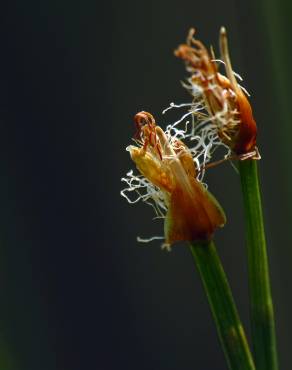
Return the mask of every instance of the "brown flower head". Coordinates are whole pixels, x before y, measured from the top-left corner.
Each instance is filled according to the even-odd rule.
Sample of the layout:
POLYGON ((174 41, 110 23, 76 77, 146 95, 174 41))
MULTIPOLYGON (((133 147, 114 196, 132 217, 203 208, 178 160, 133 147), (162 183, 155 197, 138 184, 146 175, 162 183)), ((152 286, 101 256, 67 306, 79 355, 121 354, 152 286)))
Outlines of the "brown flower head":
POLYGON ((231 149, 240 159, 253 158, 258 158, 259 155, 257 151, 256 144, 257 129, 250 104, 247 97, 247 92, 238 83, 236 77, 240 77, 233 72, 228 50, 227 38, 225 28, 222 27, 220 31, 220 46, 222 61, 215 59, 213 49, 209 52, 203 43, 193 37, 195 31, 191 30, 186 43, 179 46, 175 52, 176 56, 184 60, 191 75, 188 86, 194 97, 194 104, 199 105, 200 109, 192 111, 205 123, 208 122, 210 131, 216 130, 218 136, 222 143, 231 149), (223 62, 225 66, 226 76, 218 72, 218 63, 223 62), (204 108, 206 114, 202 116, 202 108, 204 108))

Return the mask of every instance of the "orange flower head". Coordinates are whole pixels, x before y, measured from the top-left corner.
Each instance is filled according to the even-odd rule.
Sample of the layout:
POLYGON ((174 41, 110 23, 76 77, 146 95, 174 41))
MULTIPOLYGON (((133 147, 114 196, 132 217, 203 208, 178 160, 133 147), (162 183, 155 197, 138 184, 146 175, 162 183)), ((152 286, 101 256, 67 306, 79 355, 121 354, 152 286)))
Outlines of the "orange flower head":
MULTIPOLYGON (((255 158, 259 155, 257 151, 256 144, 257 129, 250 104, 247 97, 247 92, 238 83, 236 79, 237 74, 233 72, 229 55, 226 31, 222 26, 220 33, 220 48, 223 61, 215 59, 213 49, 209 52, 203 43, 193 37, 195 31, 191 30, 186 43, 179 46, 175 52, 176 56, 184 60, 191 75, 188 86, 194 97, 194 103, 205 109, 208 119, 203 115, 204 122, 209 121, 209 126, 211 131, 215 129, 219 138, 223 144, 230 148, 240 159, 255 158), (221 61, 225 66, 226 76, 218 72, 218 65, 221 61)), ((197 113, 200 120, 202 115, 202 108, 197 113)))
POLYGON ((153 206, 157 215, 164 218, 165 240, 164 246, 168 247, 178 241, 209 240, 212 236, 216 228, 223 226, 226 220, 224 213, 217 201, 197 178, 197 171, 192 153, 188 148, 178 137, 178 131, 175 136, 170 134, 172 127, 164 132, 161 127, 157 126, 152 115, 146 112, 140 112, 134 117, 137 128, 135 139, 136 145, 132 145, 127 148, 141 175, 137 176, 131 171, 127 173, 128 177, 123 179, 129 186, 120 193, 132 203, 140 199, 153 206), (139 195, 138 199, 132 201, 126 193, 136 191, 139 195), (145 193, 140 192, 144 189, 145 193))

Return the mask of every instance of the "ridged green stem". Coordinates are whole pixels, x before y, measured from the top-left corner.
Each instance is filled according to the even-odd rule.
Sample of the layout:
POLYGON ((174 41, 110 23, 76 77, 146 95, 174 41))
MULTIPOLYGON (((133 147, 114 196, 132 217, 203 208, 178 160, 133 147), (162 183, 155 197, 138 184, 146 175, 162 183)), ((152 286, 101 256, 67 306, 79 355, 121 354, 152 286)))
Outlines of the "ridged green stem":
POLYGON ((267 252, 260 192, 257 165, 257 160, 246 160, 244 161, 239 161, 239 168, 243 197, 246 227, 246 237, 247 245, 248 265, 250 304, 250 312, 252 335, 252 343, 254 354, 255 363, 258 370, 278 370, 274 314, 269 276, 269 272, 267 252))
POLYGON ((212 241, 205 243, 191 243, 190 248, 202 281, 216 325, 221 344, 230 370, 255 370, 255 368, 250 350, 247 341, 232 295, 229 285, 214 243, 212 241))

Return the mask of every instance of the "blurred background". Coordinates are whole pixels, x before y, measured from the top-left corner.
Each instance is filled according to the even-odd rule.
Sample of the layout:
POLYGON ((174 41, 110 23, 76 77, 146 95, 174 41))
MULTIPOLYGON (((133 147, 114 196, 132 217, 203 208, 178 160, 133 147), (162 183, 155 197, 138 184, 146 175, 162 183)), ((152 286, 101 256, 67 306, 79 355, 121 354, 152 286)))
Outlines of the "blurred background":
MULTIPOLYGON (((161 370, 222 369, 226 367, 205 296, 188 250, 183 244, 175 246, 171 253, 162 252, 158 242, 139 246, 135 236, 162 235, 162 223, 153 220, 152 210, 144 204, 130 206, 119 194, 122 185, 120 179, 133 166, 125 149, 134 133, 133 115, 140 110, 151 111, 162 126, 176 118, 175 113, 162 116, 160 112, 172 102, 187 102, 190 98, 179 82, 187 76, 183 64, 173 56, 174 47, 185 40, 189 27, 196 27, 198 37, 217 51, 219 26, 225 25, 229 34, 230 50, 234 68, 244 79, 244 85, 249 91, 259 129, 260 167, 276 317, 281 370, 289 370, 291 361, 291 309, 292 258, 290 226, 292 218, 291 125, 291 78, 290 66, 292 61, 291 30, 292 4, 287 0, 160 1, 122 1, 19 1, 2 3, 0 27, 0 141, 1 158, 0 241, 1 309, 0 368, 4 370, 70 370, 157 369, 161 370)), ((226 164, 208 171, 208 185, 226 211, 228 222, 225 228, 216 234, 216 240, 243 322, 248 328, 248 297, 242 207, 238 175, 226 164)))

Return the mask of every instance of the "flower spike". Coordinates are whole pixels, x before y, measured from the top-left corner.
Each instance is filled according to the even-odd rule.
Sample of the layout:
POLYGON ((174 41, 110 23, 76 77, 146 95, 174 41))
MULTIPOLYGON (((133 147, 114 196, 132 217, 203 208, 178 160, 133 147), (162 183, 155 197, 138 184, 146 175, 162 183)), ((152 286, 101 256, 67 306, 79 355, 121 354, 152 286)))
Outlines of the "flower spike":
POLYGON ((202 42, 194 38, 195 29, 191 29, 187 38, 187 43, 179 46, 175 53, 176 56, 186 61, 187 69, 191 74, 189 81, 191 91, 194 97, 194 105, 198 101, 203 102, 205 110, 209 118, 209 128, 211 133, 215 131, 223 144, 230 148, 233 153, 241 160, 249 158, 259 159, 259 154, 256 147, 256 143, 257 129, 250 104, 244 90, 238 83, 236 79, 236 75, 232 69, 228 48, 226 31, 223 26, 220 31, 220 48, 223 61, 215 59, 213 49, 209 52, 202 42), (224 63, 227 77, 218 72, 217 62, 224 63))
MULTIPOLYGON (((196 178, 197 172, 194 160, 190 151, 184 143, 175 137, 171 136, 169 132, 164 132, 161 127, 157 126, 152 115, 147 112, 140 112, 134 117, 137 129, 135 142, 138 146, 132 145, 127 148, 140 173, 143 177, 143 182, 141 187, 145 189, 145 181, 146 179, 148 194, 143 198, 153 202, 155 209, 165 210, 164 216, 165 220, 164 228, 165 236, 165 245, 169 246, 178 241, 209 240, 213 235, 215 229, 224 225, 226 221, 224 212, 216 200, 196 178)), ((124 196, 126 191, 141 190, 136 181, 134 186, 130 180, 124 179, 130 187, 121 191, 124 196)))

